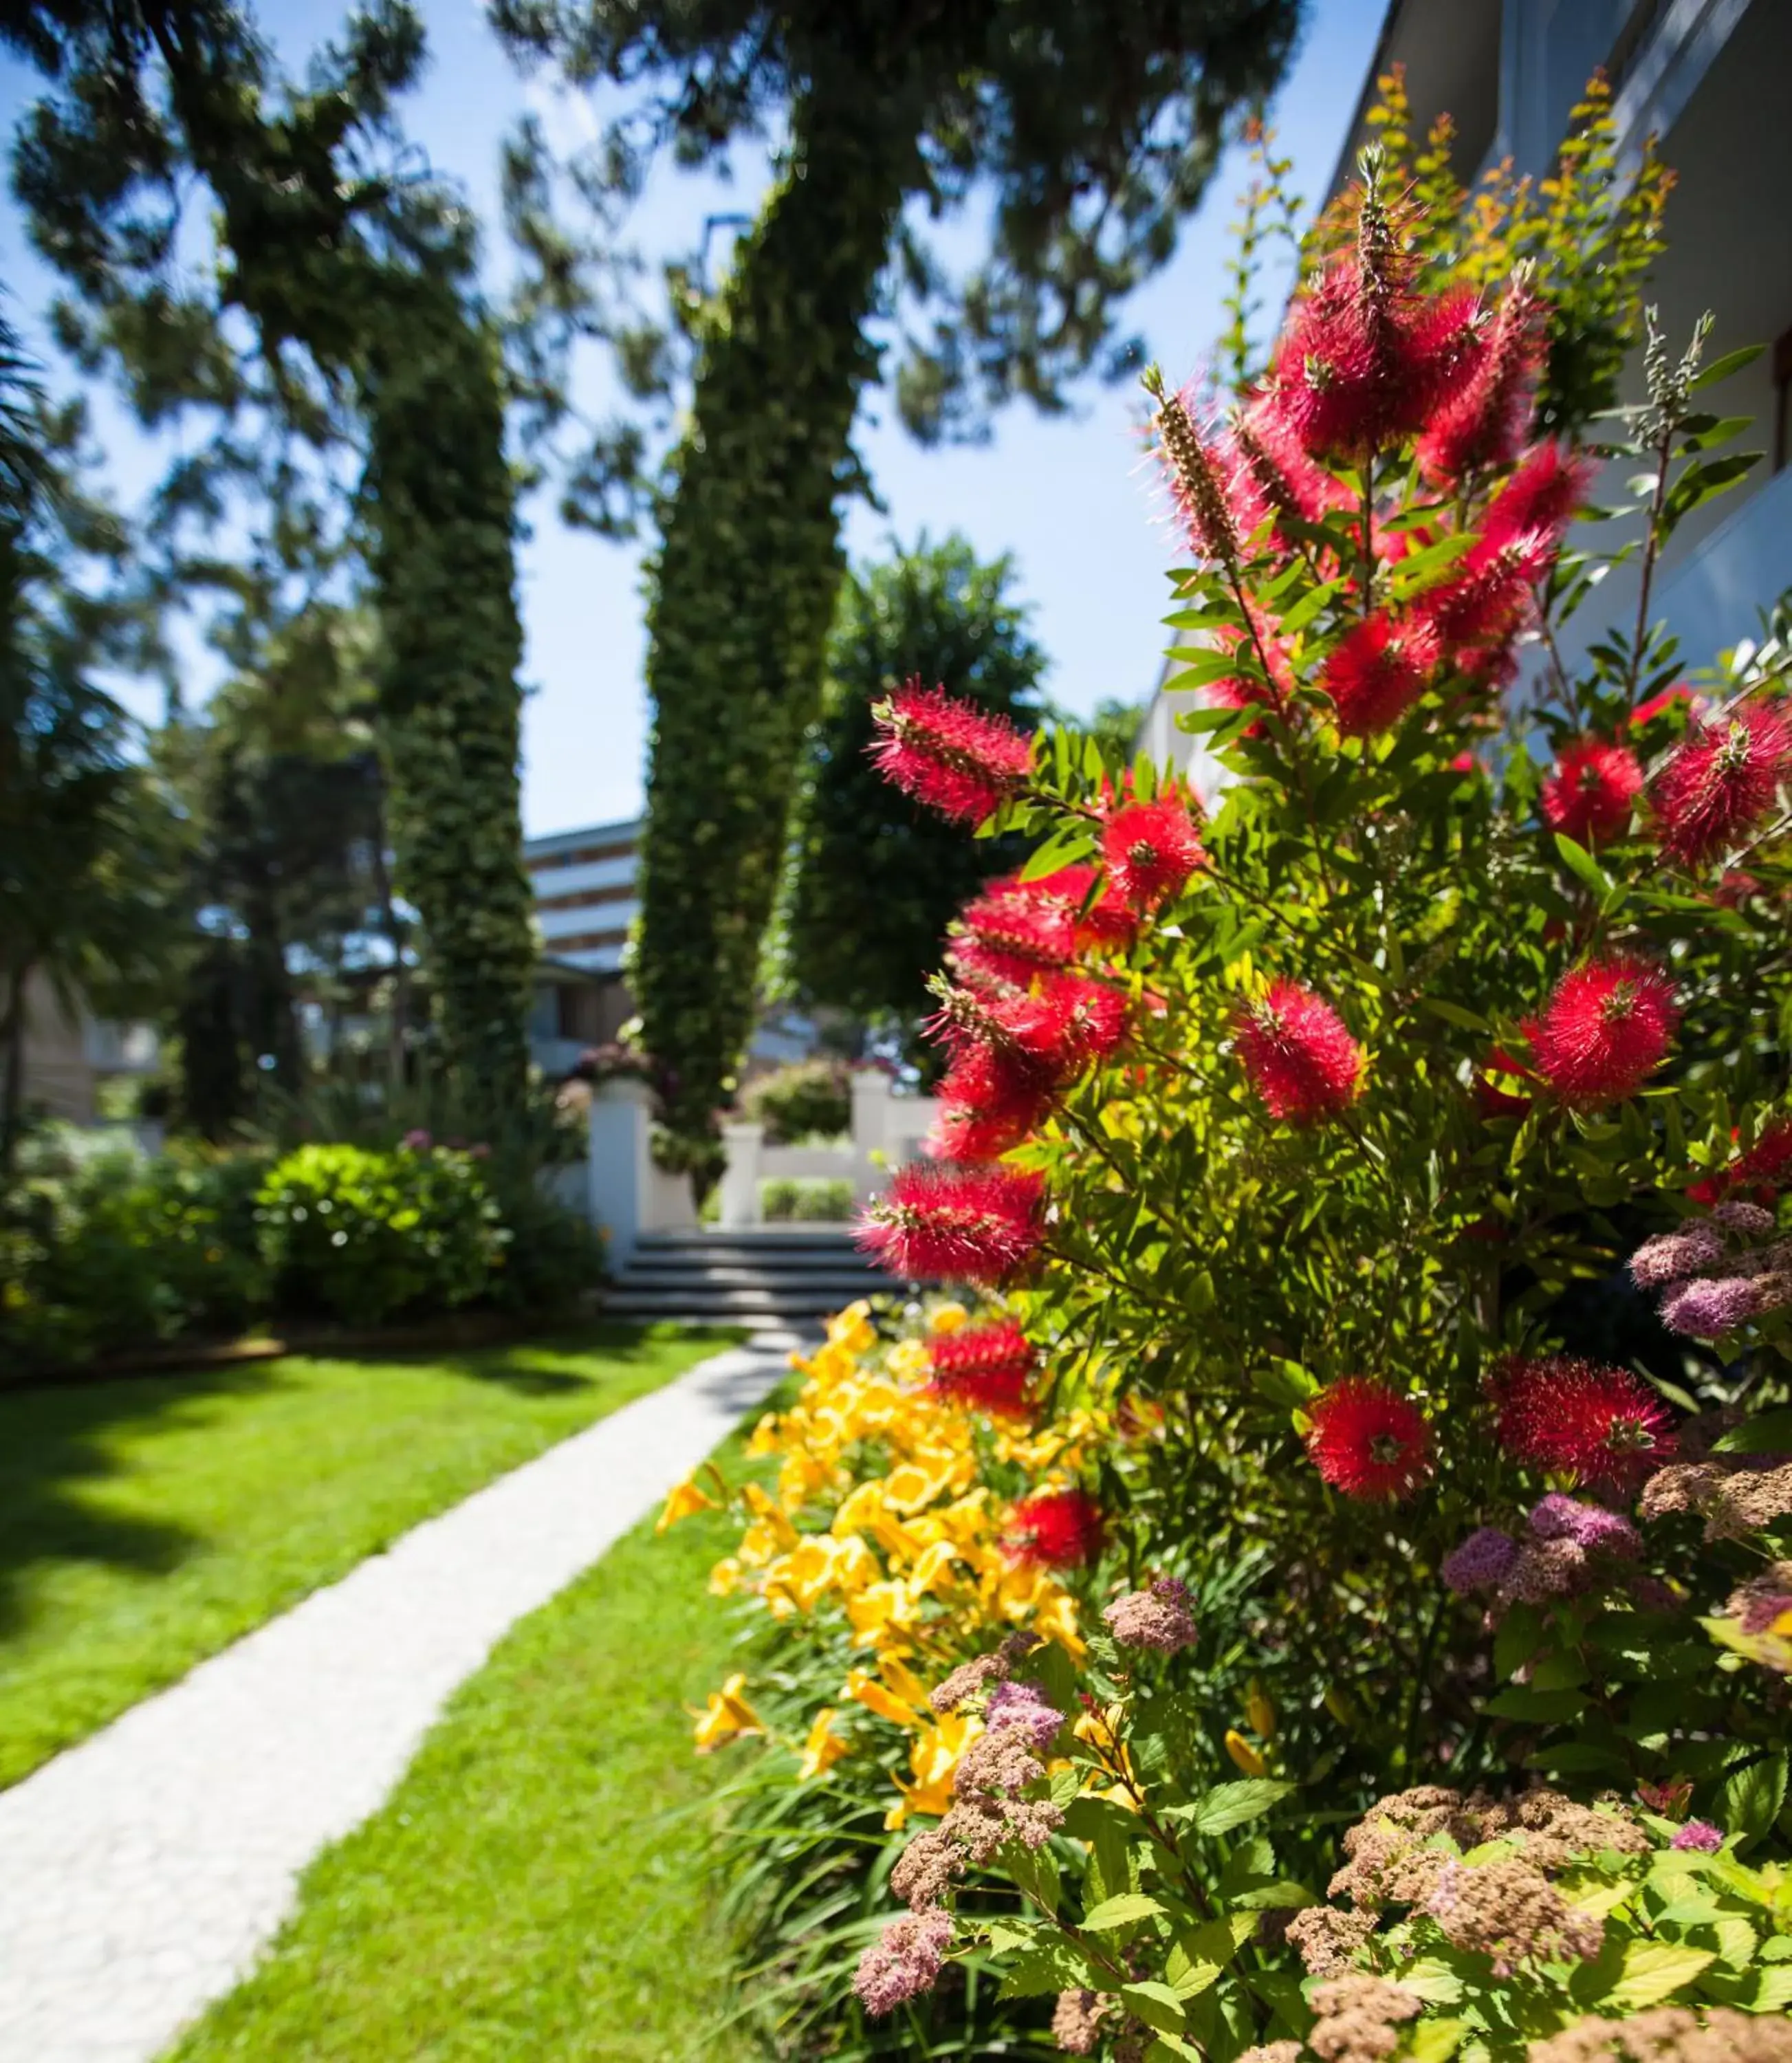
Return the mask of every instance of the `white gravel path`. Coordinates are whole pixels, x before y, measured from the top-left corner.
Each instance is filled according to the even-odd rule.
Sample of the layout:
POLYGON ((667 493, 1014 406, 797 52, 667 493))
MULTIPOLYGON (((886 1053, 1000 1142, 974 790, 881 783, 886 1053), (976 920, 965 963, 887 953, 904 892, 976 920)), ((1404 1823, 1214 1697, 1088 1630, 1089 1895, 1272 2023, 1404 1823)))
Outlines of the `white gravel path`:
POLYGON ((45 1766, 0 1798, 0 2063, 148 2063, 203 2005, 239 1981, 290 1910, 299 1873, 321 1848, 352 1830, 388 1795, 445 1700, 515 1622, 552 1597, 654 1506, 777 1382, 794 1340, 762 1334, 751 1345, 725 1351, 480 1490, 45 1766))

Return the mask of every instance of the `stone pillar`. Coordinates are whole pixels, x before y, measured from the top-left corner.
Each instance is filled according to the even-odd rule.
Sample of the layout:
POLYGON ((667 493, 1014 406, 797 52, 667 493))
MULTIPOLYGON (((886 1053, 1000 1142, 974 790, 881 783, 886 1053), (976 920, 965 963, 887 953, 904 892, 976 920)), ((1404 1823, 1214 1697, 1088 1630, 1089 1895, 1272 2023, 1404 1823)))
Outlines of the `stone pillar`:
POLYGON ((725 1121, 721 1128, 728 1159, 720 1186, 719 1225, 725 1230, 748 1229, 761 1224, 761 1164, 764 1139, 763 1124, 744 1121, 725 1121))
POLYGON ((856 1068, 850 1078, 855 1203, 862 1208, 883 1187, 887 1178, 886 1152, 891 1085, 889 1076, 879 1068, 856 1068))
POLYGON ((653 1100, 650 1087, 637 1077, 626 1075, 609 1079, 594 1088, 589 1120, 588 1205, 590 1219, 608 1233, 607 1254, 611 1272, 618 1273, 629 1265, 644 1224, 653 1175, 649 1153, 653 1100))

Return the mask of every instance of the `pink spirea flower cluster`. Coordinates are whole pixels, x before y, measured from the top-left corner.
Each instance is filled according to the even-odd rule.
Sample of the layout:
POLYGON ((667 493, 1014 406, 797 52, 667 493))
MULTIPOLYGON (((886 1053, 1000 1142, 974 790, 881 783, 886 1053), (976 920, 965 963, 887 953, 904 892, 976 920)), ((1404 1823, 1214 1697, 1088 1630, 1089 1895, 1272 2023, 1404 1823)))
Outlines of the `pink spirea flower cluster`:
POLYGON ((886 2016, 907 2001, 930 1990, 938 1977, 954 1931, 952 1919, 943 1907, 934 1906, 902 1915, 886 1926, 878 1942, 864 1952, 853 1981, 853 1989, 868 2012, 877 2017, 886 2016))

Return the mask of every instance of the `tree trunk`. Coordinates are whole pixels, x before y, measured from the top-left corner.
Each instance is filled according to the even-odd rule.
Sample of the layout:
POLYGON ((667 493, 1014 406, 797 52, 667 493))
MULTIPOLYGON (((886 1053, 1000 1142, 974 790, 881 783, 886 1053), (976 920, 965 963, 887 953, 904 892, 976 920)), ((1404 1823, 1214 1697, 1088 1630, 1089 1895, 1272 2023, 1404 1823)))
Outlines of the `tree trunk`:
POLYGON ((641 910, 637 991, 670 1127, 699 1148, 713 1132, 753 1023, 761 948, 783 864, 789 810, 801 739, 818 710, 826 637, 842 570, 838 501, 850 482, 851 427, 862 388, 876 372, 878 352, 864 335, 896 216, 916 164, 914 135, 878 134, 857 107, 850 120, 813 103, 796 110, 790 164, 741 250, 701 356, 690 428, 680 451, 655 569, 647 677, 654 711, 641 871, 641 910))
POLYGON ((25 991, 31 970, 29 964, 13 971, 8 977, 6 1008, 0 1027, 0 1175, 10 1175, 14 1165, 22 1120, 24 1088, 24 1046, 26 1026, 25 991))

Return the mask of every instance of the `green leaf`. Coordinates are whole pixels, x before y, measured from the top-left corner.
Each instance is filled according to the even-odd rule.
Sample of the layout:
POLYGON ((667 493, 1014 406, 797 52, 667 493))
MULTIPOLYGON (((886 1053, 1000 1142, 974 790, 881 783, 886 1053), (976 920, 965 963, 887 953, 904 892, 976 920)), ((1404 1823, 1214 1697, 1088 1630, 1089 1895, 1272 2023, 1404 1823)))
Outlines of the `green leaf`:
POLYGON ((1216 1785, 1195 1803, 1191 1816, 1196 1832, 1209 1836, 1223 1833, 1262 1816, 1295 1791, 1293 1784, 1270 1779, 1252 1779, 1216 1785))
POLYGON ((1581 1692, 1574 1689, 1540 1690, 1529 1686, 1512 1686, 1488 1700, 1485 1708, 1490 1715, 1530 1724, 1553 1724, 1573 1720, 1584 1709, 1587 1700, 1581 1692))
POLYGON ((1786 1798, 1788 1780, 1788 1755, 1783 1750, 1733 1771, 1726 1780, 1719 1816, 1727 1831, 1738 1837, 1739 1845, 1746 1847, 1762 1836, 1773 1824, 1786 1798))
POLYGON ((1182 2006, 1175 1991, 1169 1985, 1152 1980, 1122 1985, 1119 1996, 1135 2017, 1161 2033, 1179 2033, 1185 2023, 1182 2006))
POLYGON ((1268 1366, 1253 1369, 1252 1378, 1254 1387, 1271 1402, 1288 1408, 1297 1408, 1312 1398, 1320 1387, 1316 1378, 1299 1363, 1283 1358, 1274 1361, 1268 1366))
POLYGON ((1694 1981, 1716 1959, 1714 1952, 1665 1943, 1637 1939, 1627 1945, 1617 1983, 1600 2002, 1602 2008, 1618 2007, 1637 2011, 1657 2003, 1694 1981))
POLYGON ((1792 1409, 1782 1409, 1759 1414, 1722 1434, 1714 1443, 1715 1451, 1729 1453, 1792 1453, 1792 1409))
POLYGON ((1202 2051, 1173 2033, 1165 2032, 1157 2035, 1145 2053, 1144 2063, 1163 2063, 1163 2058, 1191 2059, 1193 2063, 1205 2063, 1202 2051))
POLYGON ((1758 344, 1742 347, 1721 356, 1704 368, 1691 380, 1690 391, 1698 391, 1718 383, 1750 364, 1762 355, 1766 347, 1758 344))
POLYGON ((1436 1957, 1421 1957, 1400 1970, 1397 1980, 1403 1988, 1409 1989, 1428 2004, 1448 2005, 1457 2003, 1462 1996, 1463 1980, 1458 1973, 1436 1957))
POLYGON ((1129 1892, 1106 1899, 1086 1915, 1081 1924, 1085 1932, 1100 1932, 1111 1931, 1163 1913, 1163 1908, 1157 1900, 1142 1892, 1129 1892))
POLYGON ((1484 1036, 1491 1036, 1493 1027, 1485 1018, 1456 1003, 1431 997, 1419 998, 1420 1007, 1444 1022, 1461 1029, 1484 1036))
POLYGON ((1003 1997, 1027 1997, 1074 1988, 1096 1988, 1094 1965, 1083 1949, 1062 1936, 1055 1935, 1004 1962, 999 1995, 1003 1997))
POLYGON ((1613 887, 1613 883, 1587 850, 1565 834, 1555 833, 1554 843, 1565 865, 1597 897, 1603 899, 1613 887))
POLYGON ((1023 883, 1043 878, 1082 858, 1091 848, 1088 835, 1080 830, 1065 830, 1051 838, 1028 859, 1019 874, 1023 883))
MULTIPOLYGON (((1412 2063, 1445 2063, 1459 2046, 1469 2025, 1463 2019, 1440 2018, 1422 2021, 1412 2034, 1408 2053, 1412 2063)), ((1408 1980, 1404 1973, 1398 1981, 1404 1985, 1408 1980)))

